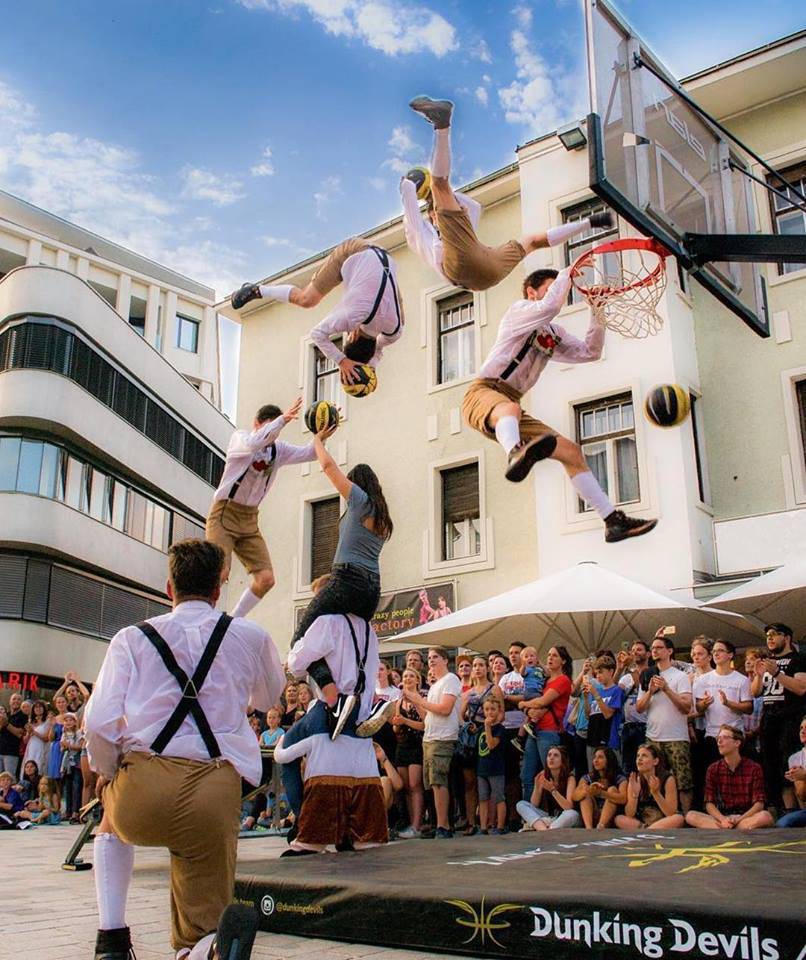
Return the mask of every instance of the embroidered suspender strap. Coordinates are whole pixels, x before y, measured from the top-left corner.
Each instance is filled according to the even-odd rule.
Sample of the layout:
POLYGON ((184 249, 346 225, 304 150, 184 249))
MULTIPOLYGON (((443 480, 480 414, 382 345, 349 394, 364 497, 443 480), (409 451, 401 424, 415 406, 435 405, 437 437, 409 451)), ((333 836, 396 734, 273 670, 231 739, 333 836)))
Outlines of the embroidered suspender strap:
POLYGON ((360 697, 363 693, 366 687, 365 666, 368 654, 369 635, 370 627, 369 621, 365 621, 365 637, 363 658, 360 654, 357 637, 351 620, 348 615, 343 614, 348 624, 352 638, 358 672, 358 676, 354 692, 356 696, 360 697))
POLYGON ((381 263, 383 270, 383 275, 375 301, 371 310, 368 316, 362 323, 362 325, 367 325, 373 320, 379 308, 386 288, 387 282, 391 285, 394 297, 394 302, 397 321, 395 329, 386 336, 392 336, 400 329, 401 321, 399 302, 399 296, 391 270, 387 252, 383 248, 372 246, 370 249, 374 251, 381 263))
MULTIPOLYGON (((228 494, 227 499, 231 500, 235 497, 242 482, 251 466, 251 463, 234 482, 228 494)), ((276 457, 276 444, 272 443, 269 448, 270 452, 270 458, 269 462, 273 463, 276 457)))
POLYGON ((222 614, 214 628, 192 677, 188 678, 186 672, 179 666, 171 649, 152 624, 145 622, 136 625, 152 644, 161 658, 167 670, 174 676, 182 691, 181 699, 165 726, 152 743, 150 749, 160 755, 178 730, 188 714, 192 714, 211 760, 221 756, 221 751, 211 727, 198 700, 198 695, 232 619, 226 614, 222 614))
POLYGON ((537 330, 533 330, 529 335, 515 357, 508 365, 500 376, 500 379, 507 380, 515 371, 526 356, 534 343, 537 336, 537 330))

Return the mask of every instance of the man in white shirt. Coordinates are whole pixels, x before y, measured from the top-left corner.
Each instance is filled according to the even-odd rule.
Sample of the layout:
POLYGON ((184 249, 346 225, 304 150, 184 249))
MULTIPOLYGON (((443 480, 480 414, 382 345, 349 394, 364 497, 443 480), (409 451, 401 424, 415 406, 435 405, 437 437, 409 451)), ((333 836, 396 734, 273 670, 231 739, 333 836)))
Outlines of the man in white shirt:
POLYGON ((231 298, 232 307, 239 309, 252 300, 262 298, 291 303, 304 308, 313 308, 331 291, 343 281, 345 290, 342 300, 310 333, 311 338, 322 354, 339 367, 341 383, 345 385, 359 382, 360 371, 356 369, 362 364, 377 365, 385 348, 401 338, 405 321, 402 300, 398 289, 396 264, 387 251, 360 238, 351 238, 336 246, 304 289, 290 284, 244 284, 231 298), (332 340, 339 334, 346 334, 343 350, 332 340))
POLYGON ((257 785, 261 778, 260 747, 245 715, 249 703, 264 711, 277 702, 284 685, 284 674, 272 640, 258 625, 220 613, 213 608, 219 597, 224 554, 214 543, 188 539, 170 547, 167 592, 173 603, 173 612, 122 630, 112 639, 84 716, 90 765, 99 775, 98 790, 106 809, 93 846, 99 921, 95 960, 128 960, 133 957, 125 913, 134 856, 133 845, 166 847, 171 853, 171 897, 172 943, 177 959, 208 960, 223 957, 247 960, 256 928, 256 917, 242 906, 229 907, 233 893, 242 778, 257 785))
POLYGON ((608 543, 644 534, 653 529, 657 520, 631 518, 615 508, 589 468, 580 446, 528 414, 521 408, 521 399, 536 383, 550 360, 565 363, 584 363, 600 359, 604 339, 604 326, 593 314, 584 341, 573 336, 553 320, 566 302, 571 283, 571 267, 558 272, 550 268, 534 271, 523 282, 523 299, 512 304, 503 317, 492 349, 463 398, 462 413, 470 427, 499 442, 507 456, 506 478, 514 483, 524 480, 535 463, 548 457, 563 465, 578 496, 593 507, 605 523, 605 538, 608 543))
POLYGON ((423 176, 421 171, 412 171, 401 180, 400 187, 404 210, 404 225, 408 246, 440 275, 455 286, 478 291, 485 290, 499 283, 530 253, 540 248, 562 244, 572 237, 596 227, 610 227, 613 222, 611 213, 605 211, 584 219, 552 228, 546 233, 526 235, 520 240, 513 239, 498 247, 489 247, 479 241, 476 235, 482 206, 467 195, 454 191, 450 185, 451 156, 450 127, 454 104, 450 101, 420 96, 410 102, 409 106, 431 123, 434 129, 430 193, 427 205, 428 221, 421 215, 417 193, 423 176))
POLYGON ((671 665, 674 652, 674 644, 670 637, 661 635, 660 630, 653 640, 650 651, 654 665, 641 675, 636 710, 647 717, 647 740, 655 745, 663 755, 667 766, 676 779, 682 809, 685 814, 690 809, 693 785, 690 745, 688 730, 688 716, 692 707, 691 684, 687 675, 671 665))
MULTIPOLYGON (((231 613, 236 617, 245 617, 275 585, 275 578, 268 548, 258 525, 258 508, 274 482, 280 468, 286 465, 315 461, 314 443, 300 446, 277 440, 282 428, 298 417, 302 400, 300 396, 284 414, 276 405, 266 404, 256 412, 251 431, 235 430, 228 447, 225 467, 206 522, 205 538, 220 546, 225 553, 224 580, 229 576, 231 557, 233 551, 251 576, 251 581, 231 613)), ((333 432, 332 428, 318 435, 324 440, 333 432)))
POLYGON ((425 790, 433 789, 437 820, 436 839, 444 839, 452 837, 449 814, 449 796, 450 768, 459 734, 460 720, 461 680, 448 669, 449 660, 447 652, 442 647, 431 647, 428 652, 427 661, 434 678, 426 697, 415 691, 404 690, 404 698, 412 703, 424 718, 423 757, 423 779, 425 790))
POLYGON ((692 693, 697 715, 705 717, 705 734, 704 743, 706 767, 720 758, 717 742, 717 736, 722 725, 744 729, 745 717, 753 712, 753 706, 750 679, 744 674, 733 669, 732 663, 736 650, 732 642, 716 639, 711 650, 711 655, 715 665, 714 670, 696 677, 693 682, 692 693))
POLYGON ((285 734, 275 749, 275 759, 283 764, 282 775, 289 801, 298 817, 296 833, 288 851, 283 856, 335 848, 347 843, 357 850, 387 842, 388 836, 385 806, 372 739, 358 735, 357 727, 371 716, 374 696, 374 681, 380 665, 377 637, 369 622, 354 614, 325 614, 316 619, 288 654, 288 669, 295 676, 304 677, 312 663, 324 659, 340 691, 358 697, 358 711, 349 719, 336 740, 332 740, 325 705, 318 687, 313 684, 318 699, 306 715, 285 734), (300 794, 299 760, 306 758, 304 777, 304 801, 300 794))

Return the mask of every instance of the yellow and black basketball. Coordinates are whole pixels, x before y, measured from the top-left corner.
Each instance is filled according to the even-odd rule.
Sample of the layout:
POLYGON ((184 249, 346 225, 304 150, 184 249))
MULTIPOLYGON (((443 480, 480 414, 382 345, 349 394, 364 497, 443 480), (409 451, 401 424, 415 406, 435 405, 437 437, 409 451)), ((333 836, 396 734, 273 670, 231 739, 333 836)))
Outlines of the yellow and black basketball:
POLYGON ((344 391, 349 395, 355 397, 364 397, 374 392, 377 386, 377 377, 374 368, 368 364, 361 364, 353 370, 353 376, 358 378, 357 382, 350 384, 342 384, 344 391))
POLYGON ((653 388, 646 397, 644 407, 645 414, 648 420, 655 425, 662 427, 670 427, 680 425, 690 413, 690 399, 688 391, 678 384, 662 384, 653 388))
POLYGON ((309 407, 304 416, 304 421, 307 428, 313 433, 317 433, 332 426, 335 427, 339 425, 339 413, 337 407, 333 403, 324 400, 320 400, 315 402, 309 407))
POLYGON ((411 168, 407 173, 405 177, 414 183, 417 189, 417 199, 424 200, 428 198, 431 192, 431 173, 429 169, 421 166, 411 168))

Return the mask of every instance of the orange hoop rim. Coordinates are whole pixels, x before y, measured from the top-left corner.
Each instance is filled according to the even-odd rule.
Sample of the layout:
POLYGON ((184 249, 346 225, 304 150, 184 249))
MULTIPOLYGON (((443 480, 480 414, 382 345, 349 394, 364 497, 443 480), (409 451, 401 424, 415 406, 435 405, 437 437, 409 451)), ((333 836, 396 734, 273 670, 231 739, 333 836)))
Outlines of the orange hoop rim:
POLYGON ((618 296, 632 289, 654 285, 665 272, 665 261, 672 253, 656 240, 649 238, 623 238, 598 244, 579 256, 572 265, 571 274, 572 284, 585 297, 618 296), (576 282, 576 269, 580 262, 593 255, 622 252, 629 250, 645 250, 656 255, 658 259, 657 265, 643 277, 620 287, 612 286, 600 286, 586 287, 576 282))

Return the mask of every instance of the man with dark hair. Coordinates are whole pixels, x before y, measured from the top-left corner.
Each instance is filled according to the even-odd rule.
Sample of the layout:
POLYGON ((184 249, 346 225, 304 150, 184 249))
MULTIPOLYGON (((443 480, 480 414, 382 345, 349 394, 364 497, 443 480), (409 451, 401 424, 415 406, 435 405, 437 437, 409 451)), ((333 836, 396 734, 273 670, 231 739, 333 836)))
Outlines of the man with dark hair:
POLYGON ((208 541, 186 540, 170 546, 167 590, 174 611, 122 630, 112 639, 84 716, 90 764, 100 775, 97 789, 106 809, 94 843, 94 863, 99 915, 95 960, 130 960, 133 956, 125 913, 136 844, 170 849, 172 944, 178 960, 247 960, 258 921, 252 910, 230 903, 233 893, 242 778, 255 785, 261 781, 260 747, 245 714, 249 703, 264 711, 277 702, 284 685, 284 675, 276 649, 268 634, 255 624, 216 612, 225 557, 222 549, 208 541))
POLYGON ((740 751, 744 741, 743 730, 728 724, 724 724, 719 727, 716 739, 720 759, 708 766, 706 773, 704 796, 706 812, 690 811, 685 816, 687 825, 701 829, 736 829, 744 831, 774 826, 773 818, 765 808, 763 773, 759 764, 742 756, 740 751))
POLYGON ((336 246, 304 289, 291 284, 244 284, 231 298, 233 309, 239 309, 252 300, 262 298, 291 303, 304 308, 314 308, 330 292, 343 281, 345 290, 342 300, 310 333, 311 338, 322 354, 339 367, 341 383, 345 385, 359 382, 359 372, 355 369, 362 364, 377 365, 384 349, 402 336, 405 321, 401 296, 398 289, 396 264, 387 251, 360 238, 351 238, 336 246), (333 341, 337 334, 346 334, 343 350, 333 341))
MULTIPOLYGON (((222 575, 225 581, 229 575, 231 558, 233 551, 251 576, 251 583, 244 591, 232 612, 235 617, 246 616, 276 583, 268 548, 258 526, 259 505, 270 489, 280 467, 291 464, 315 461, 314 443, 300 446, 276 440, 285 425, 298 417, 302 400, 300 396, 284 414, 273 404, 264 405, 256 412, 251 431, 236 430, 229 443, 224 471, 206 522, 205 537, 225 551, 225 562, 222 575)), ((332 428, 319 434, 323 440, 333 432, 332 428)))
POLYGON ((806 654, 794 649, 792 628, 783 623, 777 622, 765 626, 766 643, 770 657, 756 661, 755 674, 751 686, 751 695, 764 697, 759 734, 767 800, 770 805, 783 806, 785 813, 795 810, 796 804, 792 788, 784 776, 787 769, 787 758, 799 747, 798 726, 806 704, 806 654))
POLYGON ((621 650, 617 657, 617 663, 622 674, 618 682, 625 693, 624 710, 624 720, 621 730, 621 746, 622 768, 625 773, 632 773, 637 771, 635 761, 638 748, 646 741, 646 716, 637 711, 636 706, 641 675, 649 664, 649 643, 642 639, 637 639, 632 642, 629 652, 621 650))
POLYGON ((483 291, 499 283, 530 253, 541 248, 560 245, 594 227, 611 227, 613 220, 609 210, 594 214, 590 217, 550 228, 546 233, 529 234, 518 240, 513 239, 497 247, 486 246, 479 241, 476 234, 481 214, 481 205, 470 197, 453 189, 450 184, 451 161, 450 128, 454 106, 451 101, 419 96, 408 105, 431 123, 435 130, 427 202, 427 220, 421 215, 417 189, 425 181, 422 168, 410 171, 399 183, 404 209, 404 225, 407 243, 423 260, 450 283, 469 290, 483 291))
POLYGON ((8 710, 5 716, 0 717, 0 772, 8 772, 12 778, 16 778, 21 756, 20 745, 28 719, 21 708, 23 699, 20 693, 11 693, 8 710))
POLYGON ((563 465, 578 496, 596 510, 605 523, 605 538, 608 543, 648 533, 658 522, 654 519, 633 519, 615 508, 590 469, 581 448, 523 410, 520 400, 536 383, 549 361, 565 363, 584 363, 600 359, 604 339, 604 324, 593 314, 584 341, 573 336, 553 321, 567 300, 571 282, 571 267, 561 271, 537 270, 524 280, 524 299, 516 301, 506 312, 500 324, 495 344, 464 397, 462 409, 465 420, 472 428, 499 442, 507 455, 506 479, 521 483, 537 461, 550 458, 563 465))

